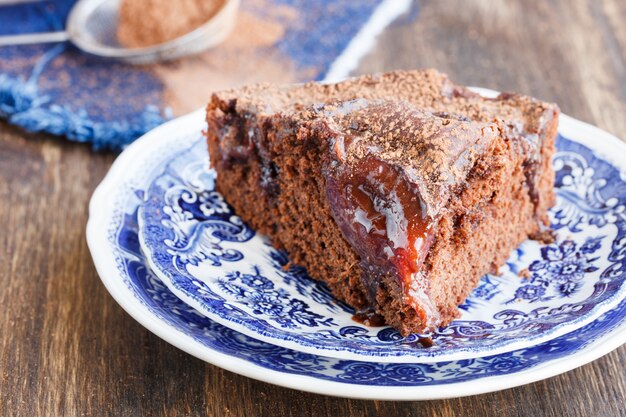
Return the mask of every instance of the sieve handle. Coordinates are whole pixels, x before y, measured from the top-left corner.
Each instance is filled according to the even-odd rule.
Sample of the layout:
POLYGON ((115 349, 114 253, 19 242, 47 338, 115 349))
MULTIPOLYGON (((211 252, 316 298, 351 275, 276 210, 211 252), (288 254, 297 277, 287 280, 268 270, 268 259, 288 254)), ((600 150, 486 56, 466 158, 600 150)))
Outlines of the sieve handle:
POLYGON ((0 0, 0 6, 11 6, 26 3, 31 3, 42 2, 45 0, 0 0))
POLYGON ((22 45, 57 42, 63 42, 69 39, 67 32, 63 31, 59 31, 57 32, 35 33, 30 34, 10 35, 0 36, 0 46, 22 45))

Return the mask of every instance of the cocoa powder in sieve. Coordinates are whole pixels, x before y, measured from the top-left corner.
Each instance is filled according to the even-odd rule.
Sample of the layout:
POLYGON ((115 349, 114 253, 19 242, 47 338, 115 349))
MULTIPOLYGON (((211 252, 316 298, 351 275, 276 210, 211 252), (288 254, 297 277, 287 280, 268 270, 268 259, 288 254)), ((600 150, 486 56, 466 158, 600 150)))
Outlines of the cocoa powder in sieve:
POLYGON ((117 34, 118 41, 128 47, 144 47, 163 43, 174 39, 192 31, 206 22, 215 15, 224 4, 224 0, 122 0, 119 12, 117 34))

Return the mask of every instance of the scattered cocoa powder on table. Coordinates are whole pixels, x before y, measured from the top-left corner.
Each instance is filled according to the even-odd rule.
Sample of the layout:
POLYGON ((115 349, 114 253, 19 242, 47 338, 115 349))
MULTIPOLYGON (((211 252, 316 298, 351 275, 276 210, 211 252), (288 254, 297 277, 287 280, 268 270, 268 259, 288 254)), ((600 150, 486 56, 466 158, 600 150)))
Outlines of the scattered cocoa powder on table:
POLYGON ((118 41, 128 47, 145 47, 167 42, 192 31, 205 23, 220 10, 226 0, 122 0, 119 12, 117 34, 118 41))
POLYGON ((269 0, 247 0, 237 15, 232 33, 225 42, 210 50, 172 62, 160 63, 150 67, 164 85, 164 99, 175 115, 181 115, 205 106, 214 91, 260 82, 286 83, 312 79, 315 75, 315 69, 301 66, 296 67, 297 63, 282 53, 275 45, 285 36, 286 22, 297 22, 300 18, 298 10, 288 5, 278 5, 269 0), (262 15, 257 10, 265 11, 262 15))

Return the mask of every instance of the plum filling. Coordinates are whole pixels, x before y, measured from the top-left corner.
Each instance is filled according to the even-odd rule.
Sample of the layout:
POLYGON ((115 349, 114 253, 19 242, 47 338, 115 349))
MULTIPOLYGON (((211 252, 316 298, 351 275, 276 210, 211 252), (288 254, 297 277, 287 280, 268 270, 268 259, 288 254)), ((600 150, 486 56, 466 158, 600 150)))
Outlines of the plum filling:
POLYGON ((350 243, 366 268, 366 275, 362 278, 369 292, 370 302, 374 304, 376 292, 382 277, 392 275, 397 278, 404 295, 404 301, 413 306, 424 323, 429 324, 437 314, 428 295, 428 288, 421 273, 423 264, 433 241, 433 228, 432 219, 426 215, 426 209, 416 186, 410 182, 391 165, 372 156, 368 156, 352 164, 346 164, 337 168, 327 175, 326 187, 327 195, 334 218, 347 241, 350 243))

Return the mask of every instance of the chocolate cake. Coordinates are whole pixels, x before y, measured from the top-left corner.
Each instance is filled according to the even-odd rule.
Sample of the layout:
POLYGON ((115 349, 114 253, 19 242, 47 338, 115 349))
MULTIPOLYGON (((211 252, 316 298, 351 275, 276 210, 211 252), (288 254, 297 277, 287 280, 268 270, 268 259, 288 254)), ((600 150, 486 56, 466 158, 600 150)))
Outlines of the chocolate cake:
POLYGON ((527 238, 540 234, 548 223, 547 211, 555 201, 551 163, 559 113, 558 106, 515 94, 502 94, 490 100, 452 83, 446 76, 434 70, 418 70, 359 77, 335 84, 312 83, 287 86, 258 85, 214 94, 207 108, 207 135, 211 164, 217 172, 217 188, 249 226, 268 236, 274 245, 287 251, 293 262, 305 266, 310 276, 328 284, 335 296, 368 317, 385 322, 406 334, 425 332, 447 324, 459 315, 457 306, 471 293, 484 273, 496 273, 514 248, 527 238))

